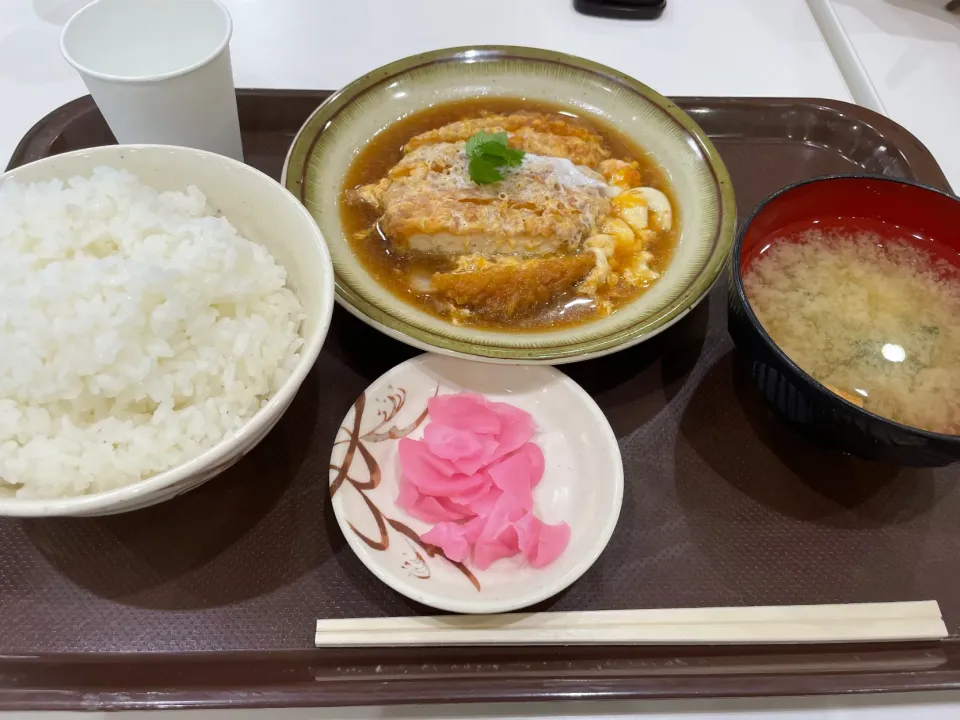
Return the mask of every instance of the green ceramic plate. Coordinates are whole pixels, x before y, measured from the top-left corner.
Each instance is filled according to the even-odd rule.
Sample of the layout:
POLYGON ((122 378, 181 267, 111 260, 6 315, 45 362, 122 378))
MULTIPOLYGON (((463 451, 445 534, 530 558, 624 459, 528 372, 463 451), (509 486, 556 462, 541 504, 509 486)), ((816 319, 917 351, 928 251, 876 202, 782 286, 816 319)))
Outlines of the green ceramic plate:
POLYGON ((403 59, 367 74, 336 93, 315 111, 297 134, 286 160, 282 181, 305 205, 319 224, 329 246, 335 269, 337 301, 350 312, 394 338, 431 351, 492 361, 563 363, 610 353, 651 337, 682 317, 699 301, 717 278, 732 244, 736 207, 730 178, 715 148, 700 128, 673 103, 641 83, 610 68, 572 56, 530 48, 493 46, 447 49, 403 59), (552 331, 502 332, 456 326, 407 304, 373 279, 353 254, 341 228, 338 206, 344 178, 354 157, 374 135, 402 117, 434 104, 486 95, 562 103, 608 122, 654 155, 668 174, 676 195, 681 232, 672 262, 662 278, 644 295, 605 318, 571 328, 552 331))

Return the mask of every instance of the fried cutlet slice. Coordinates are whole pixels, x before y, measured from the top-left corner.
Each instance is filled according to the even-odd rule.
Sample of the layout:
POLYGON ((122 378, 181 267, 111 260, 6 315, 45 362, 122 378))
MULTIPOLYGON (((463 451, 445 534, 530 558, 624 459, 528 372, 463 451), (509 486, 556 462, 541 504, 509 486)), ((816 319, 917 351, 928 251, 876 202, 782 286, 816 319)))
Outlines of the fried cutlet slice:
POLYGON ((587 252, 573 255, 561 255, 529 259, 505 258, 493 261, 477 256, 462 258, 456 271, 433 274, 432 291, 460 307, 464 307, 492 319, 507 320, 525 315, 546 304, 558 295, 573 289, 594 267, 595 258, 587 252))
POLYGON ((576 251, 584 237, 592 234, 600 219, 610 211, 610 200, 604 193, 601 177, 597 175, 597 185, 570 186, 559 183, 550 164, 528 163, 507 174, 503 181, 488 185, 478 185, 469 180, 464 142, 425 145, 413 150, 389 171, 386 181, 356 189, 356 196, 382 211, 379 222, 384 235, 400 250, 457 255, 481 254, 490 257, 503 254, 538 255, 576 251))
POLYGON ((504 115, 491 115, 455 122, 413 137, 404 147, 404 152, 408 153, 424 146, 440 143, 464 142, 479 131, 508 133, 510 146, 534 154, 570 159, 574 164, 594 168, 611 155, 602 137, 597 133, 575 119, 558 114, 520 112, 504 115))

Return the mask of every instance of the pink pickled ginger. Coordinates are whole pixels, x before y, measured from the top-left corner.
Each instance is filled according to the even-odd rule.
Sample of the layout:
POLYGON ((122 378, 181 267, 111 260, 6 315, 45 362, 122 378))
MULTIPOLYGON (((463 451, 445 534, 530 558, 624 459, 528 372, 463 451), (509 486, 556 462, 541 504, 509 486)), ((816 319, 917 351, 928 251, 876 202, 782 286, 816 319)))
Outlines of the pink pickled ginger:
POLYGON ((424 542, 440 548, 448 559, 457 562, 471 561, 480 570, 486 569, 496 560, 522 554, 533 568, 542 568, 556 560, 569 544, 571 529, 566 523, 548 525, 535 516, 533 490, 543 478, 545 467, 544 453, 532 440, 536 427, 530 414, 506 403, 491 402, 476 394, 462 394, 433 397, 428 403, 429 419, 421 441, 404 438, 399 441, 399 456, 402 473, 397 501, 399 506, 413 516, 435 525, 421 537, 424 542))

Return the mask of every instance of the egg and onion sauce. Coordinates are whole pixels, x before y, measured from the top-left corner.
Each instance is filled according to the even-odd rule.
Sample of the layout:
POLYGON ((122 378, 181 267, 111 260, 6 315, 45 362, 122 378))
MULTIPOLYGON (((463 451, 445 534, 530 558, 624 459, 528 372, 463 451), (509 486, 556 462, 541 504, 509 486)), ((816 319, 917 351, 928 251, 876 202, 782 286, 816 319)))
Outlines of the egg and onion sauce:
POLYGON ((406 117, 377 135, 359 154, 348 172, 342 196, 341 218, 353 250, 375 279, 406 301, 457 324, 500 329, 543 329, 583 323, 609 314, 649 289, 667 269, 679 232, 676 204, 665 173, 651 156, 610 127, 561 108, 519 100, 486 98, 440 105, 406 117))

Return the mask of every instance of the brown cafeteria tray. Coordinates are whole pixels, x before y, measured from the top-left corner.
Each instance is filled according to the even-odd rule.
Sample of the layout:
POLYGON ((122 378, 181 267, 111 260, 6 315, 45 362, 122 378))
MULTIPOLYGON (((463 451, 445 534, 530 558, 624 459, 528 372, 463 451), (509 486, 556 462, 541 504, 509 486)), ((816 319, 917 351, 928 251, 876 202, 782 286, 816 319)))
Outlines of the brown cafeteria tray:
MULTIPOLYGON (((267 439, 238 466, 195 491, 153 508, 102 519, 0 520, 0 709, 119 709, 145 707, 272 706, 572 698, 767 695, 960 687, 960 467, 916 470, 871 464, 819 450, 774 419, 737 370, 726 326, 723 282, 687 319, 649 342, 612 356, 563 368, 598 400, 620 440, 627 475, 623 513, 608 549, 583 579, 539 608, 560 610, 917 600, 938 599, 952 638, 942 643, 862 646, 659 647, 313 650, 314 619, 427 613, 380 583, 355 559, 331 516, 327 490, 329 452, 337 427, 356 397, 372 380, 416 351, 385 337, 338 309, 323 352, 287 415, 267 439)), ((787 183, 826 173, 886 173, 946 188, 946 180, 929 152, 900 126, 869 111, 832 100, 686 98, 677 100, 714 139, 732 174, 742 218, 765 195, 787 183)), ((296 129, 327 93, 241 90, 240 114, 247 160, 276 178, 296 129)), ((51 113, 29 132, 13 155, 12 165, 113 140, 90 98, 81 98, 51 113)))

